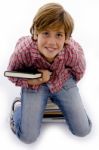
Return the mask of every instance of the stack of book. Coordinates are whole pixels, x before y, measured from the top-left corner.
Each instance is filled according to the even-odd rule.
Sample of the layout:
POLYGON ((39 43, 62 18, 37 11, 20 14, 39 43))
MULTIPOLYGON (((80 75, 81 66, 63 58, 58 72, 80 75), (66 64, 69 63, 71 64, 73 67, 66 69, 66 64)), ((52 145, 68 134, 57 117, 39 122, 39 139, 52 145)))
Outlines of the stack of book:
POLYGON ((48 98, 48 102, 44 112, 43 121, 44 122, 64 122, 64 120, 65 122, 64 117, 61 111, 58 106, 49 99, 48 98))

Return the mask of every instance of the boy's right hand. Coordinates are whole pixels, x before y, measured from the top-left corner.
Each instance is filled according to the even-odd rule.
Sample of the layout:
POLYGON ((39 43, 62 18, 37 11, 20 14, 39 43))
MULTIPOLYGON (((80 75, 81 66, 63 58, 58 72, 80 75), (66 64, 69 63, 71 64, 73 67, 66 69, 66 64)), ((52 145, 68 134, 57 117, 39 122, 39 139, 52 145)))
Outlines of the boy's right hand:
POLYGON ((50 79, 50 77, 52 73, 48 70, 39 69, 38 71, 42 73, 42 77, 37 79, 28 79, 28 84, 31 85, 39 85, 45 83, 47 83, 50 79))

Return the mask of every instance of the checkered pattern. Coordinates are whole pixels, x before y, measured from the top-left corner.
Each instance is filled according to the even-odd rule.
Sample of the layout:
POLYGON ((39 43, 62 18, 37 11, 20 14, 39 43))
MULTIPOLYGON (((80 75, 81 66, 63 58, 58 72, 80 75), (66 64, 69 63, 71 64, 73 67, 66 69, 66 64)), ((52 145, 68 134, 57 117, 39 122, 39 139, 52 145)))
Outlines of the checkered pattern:
MULTIPOLYGON (((34 67, 37 69, 46 69, 51 71, 52 73, 52 75, 48 83, 49 88, 52 93, 55 92, 59 91, 62 87, 64 83, 69 77, 72 74, 78 82, 81 79, 84 73, 85 69, 85 61, 83 51, 79 44, 72 39, 70 39, 69 43, 65 45, 64 46, 63 50, 61 51, 55 59, 53 63, 51 64, 44 59, 42 55, 40 55, 40 54, 37 47, 37 41, 35 41, 29 36, 25 36, 27 37, 21 37, 23 38, 19 39, 16 45, 15 50, 10 59, 9 65, 7 70, 12 71, 24 68, 25 67, 34 67)), ((12 78, 8 78, 17 86, 25 87, 28 88, 37 89, 40 87, 38 86, 34 86, 30 87, 28 84, 26 79, 12 78)))

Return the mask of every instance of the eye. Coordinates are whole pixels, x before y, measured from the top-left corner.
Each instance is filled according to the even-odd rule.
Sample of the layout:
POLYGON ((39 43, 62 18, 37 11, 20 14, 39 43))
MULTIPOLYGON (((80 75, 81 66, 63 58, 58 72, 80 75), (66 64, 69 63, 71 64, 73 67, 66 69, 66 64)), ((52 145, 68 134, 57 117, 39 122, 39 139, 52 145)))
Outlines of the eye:
POLYGON ((49 36, 49 32, 46 31, 42 33, 44 36, 49 36))
POLYGON ((56 35, 58 38, 63 36, 63 34, 61 33, 57 33, 56 35))

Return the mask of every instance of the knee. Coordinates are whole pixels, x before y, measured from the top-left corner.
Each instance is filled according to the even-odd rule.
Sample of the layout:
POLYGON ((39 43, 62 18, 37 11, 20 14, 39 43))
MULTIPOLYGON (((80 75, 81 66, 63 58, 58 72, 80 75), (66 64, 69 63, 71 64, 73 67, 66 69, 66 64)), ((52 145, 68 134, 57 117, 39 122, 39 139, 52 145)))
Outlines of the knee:
POLYGON ((86 136, 90 133, 91 129, 91 126, 88 126, 88 127, 80 129, 79 127, 79 129, 75 131, 73 129, 72 133, 77 136, 81 137, 85 137, 86 136))
POLYGON ((23 141, 23 142, 27 144, 31 144, 35 142, 37 139, 37 137, 29 138, 28 137, 21 140, 23 141))
POLYGON ((35 134, 37 133, 32 134, 34 133, 30 134, 21 134, 19 137, 20 140, 27 144, 30 144, 36 141, 39 135, 39 133, 35 134))

